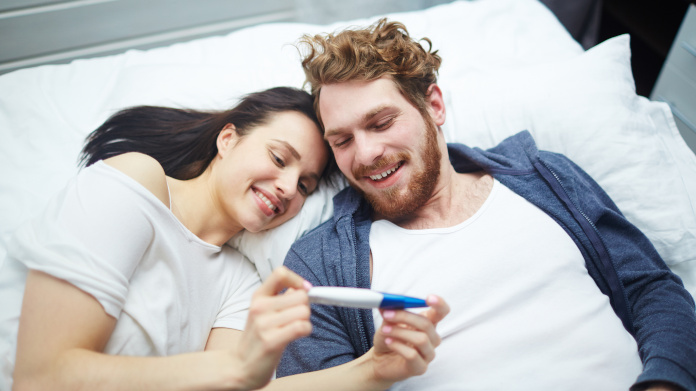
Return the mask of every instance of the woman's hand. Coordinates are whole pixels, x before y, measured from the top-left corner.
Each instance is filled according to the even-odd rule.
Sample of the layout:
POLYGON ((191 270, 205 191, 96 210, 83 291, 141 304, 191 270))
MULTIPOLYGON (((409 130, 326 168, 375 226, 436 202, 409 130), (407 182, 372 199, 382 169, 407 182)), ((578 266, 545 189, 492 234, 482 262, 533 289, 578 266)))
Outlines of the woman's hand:
POLYGON ((280 359, 283 351, 288 343, 300 337, 306 336, 311 333, 310 310, 307 292, 311 285, 298 275, 282 266, 275 270, 253 295, 245 330, 236 348, 233 352, 249 382, 245 388, 259 388, 269 382, 280 359), (286 292, 280 292, 287 288, 286 292))
POLYGON ((428 365, 435 357, 435 348, 440 345, 441 340, 435 329, 436 325, 449 313, 449 307, 443 299, 437 296, 432 295, 427 298, 429 309, 418 314, 403 310, 382 310, 383 322, 380 329, 376 331, 374 339, 374 346, 371 351, 375 378, 381 381, 391 383, 425 373, 428 365))

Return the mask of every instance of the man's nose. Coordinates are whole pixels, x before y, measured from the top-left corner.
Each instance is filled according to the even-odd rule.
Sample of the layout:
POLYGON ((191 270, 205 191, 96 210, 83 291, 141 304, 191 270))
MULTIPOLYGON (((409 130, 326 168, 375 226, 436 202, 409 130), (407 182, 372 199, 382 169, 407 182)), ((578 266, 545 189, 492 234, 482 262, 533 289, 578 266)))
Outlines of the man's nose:
POLYGON ((355 159, 357 164, 367 166, 371 165, 383 155, 384 149, 383 144, 379 142, 376 138, 367 133, 363 133, 354 135, 355 159))

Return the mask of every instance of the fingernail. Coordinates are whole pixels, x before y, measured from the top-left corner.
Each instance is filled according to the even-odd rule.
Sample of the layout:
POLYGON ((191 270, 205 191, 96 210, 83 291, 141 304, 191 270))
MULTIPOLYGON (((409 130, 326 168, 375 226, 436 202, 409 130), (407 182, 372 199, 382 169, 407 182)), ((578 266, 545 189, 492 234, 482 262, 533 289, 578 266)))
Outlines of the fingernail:
POLYGON ((310 290, 312 288, 312 284, 309 282, 305 280, 303 282, 303 286, 305 290, 310 290))
POLYGON ((391 332, 392 328, 391 326, 387 325, 386 325, 382 327, 382 332, 386 334, 389 334, 391 332))
POLYGON ((387 310, 383 312, 383 317, 387 319, 390 319, 394 317, 395 315, 395 311, 391 310, 387 310))
POLYGON ((393 341, 393 339, 389 337, 388 336, 385 340, 385 344, 388 345, 390 345, 393 341))
POLYGON ((430 304, 438 304, 439 300, 439 298, 435 295, 429 295, 427 298, 427 302, 430 304))

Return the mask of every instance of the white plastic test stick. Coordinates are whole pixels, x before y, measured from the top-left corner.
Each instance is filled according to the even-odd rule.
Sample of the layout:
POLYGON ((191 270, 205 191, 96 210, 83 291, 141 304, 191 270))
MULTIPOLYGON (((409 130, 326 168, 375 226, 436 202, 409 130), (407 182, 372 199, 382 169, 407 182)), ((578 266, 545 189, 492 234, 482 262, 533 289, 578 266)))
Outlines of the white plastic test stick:
POLYGON ((427 307, 426 300, 406 296, 383 293, 368 289, 361 288, 316 286, 310 289, 308 295, 311 303, 357 308, 380 308, 397 309, 423 307, 427 307))

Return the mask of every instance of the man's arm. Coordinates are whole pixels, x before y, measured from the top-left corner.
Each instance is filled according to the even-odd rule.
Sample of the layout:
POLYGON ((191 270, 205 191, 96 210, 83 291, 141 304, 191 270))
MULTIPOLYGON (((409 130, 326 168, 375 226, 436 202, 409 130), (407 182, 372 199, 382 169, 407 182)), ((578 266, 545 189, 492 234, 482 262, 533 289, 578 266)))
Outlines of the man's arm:
POLYGON ((613 266, 626 295, 629 313, 632 318, 633 333, 637 343, 644 368, 632 390, 641 390, 650 385, 677 385, 688 390, 696 390, 696 313, 693 299, 676 275, 670 271, 646 236, 623 216, 610 198, 592 178, 568 159, 554 154, 548 154, 543 157, 562 167, 577 176, 571 180, 582 182, 587 191, 577 191, 574 200, 588 216, 602 239, 602 245, 609 254, 613 266), (597 203, 604 208, 596 208, 597 203))
MULTIPOLYGON (((353 332, 362 326, 357 319, 343 319, 350 315, 349 310, 341 316, 337 307, 312 304, 311 324, 313 328, 311 336, 294 341, 288 345, 282 357, 276 376, 281 377, 306 372, 315 371, 332 367, 352 361, 362 354, 353 344, 352 338, 344 322, 349 321, 354 322, 349 326, 354 328, 353 332)), ((330 285, 328 278, 324 272, 324 265, 308 265, 292 247, 287 255, 284 265, 316 286, 330 285)), ((369 343, 366 335, 364 343, 369 343)), ((369 346, 365 346, 364 352, 368 350, 369 346)), ((316 244, 319 249, 320 244, 316 244)))

